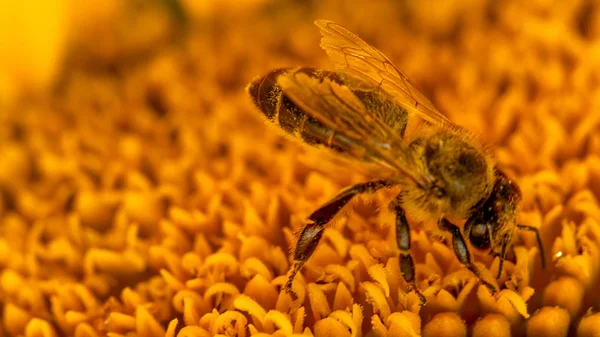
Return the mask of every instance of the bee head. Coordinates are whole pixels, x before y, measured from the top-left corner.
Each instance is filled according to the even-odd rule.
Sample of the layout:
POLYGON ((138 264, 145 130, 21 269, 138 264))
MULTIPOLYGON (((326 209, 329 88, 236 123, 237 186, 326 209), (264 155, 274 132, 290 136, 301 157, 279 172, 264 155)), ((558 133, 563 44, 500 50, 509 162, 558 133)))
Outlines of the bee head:
POLYGON ((464 226, 464 231, 470 242, 473 247, 484 252, 488 252, 493 249, 497 249, 505 235, 510 235, 515 225, 516 218, 521 198, 521 194, 517 185, 511 180, 507 178, 503 172, 496 170, 495 175, 495 182, 493 190, 487 199, 477 204, 472 210, 471 216, 467 220, 464 226))

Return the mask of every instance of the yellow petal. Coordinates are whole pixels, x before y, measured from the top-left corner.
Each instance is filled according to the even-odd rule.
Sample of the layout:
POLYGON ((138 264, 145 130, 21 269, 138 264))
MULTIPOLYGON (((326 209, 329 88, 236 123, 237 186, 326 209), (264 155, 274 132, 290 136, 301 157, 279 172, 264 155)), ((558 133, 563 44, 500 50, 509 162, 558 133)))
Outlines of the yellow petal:
POLYGON ((521 296, 517 293, 511 290, 505 289, 499 293, 498 305, 506 307, 505 301, 508 301, 516 311, 526 319, 530 316, 527 310, 527 305, 521 296))
POLYGON ((136 334, 144 336, 165 336, 165 331, 161 324, 143 307, 141 306, 136 309, 136 334))
POLYGON ((247 284, 243 292, 247 295, 255 299, 263 308, 268 309, 266 310, 275 308, 278 295, 279 295, 277 290, 274 285, 267 280, 262 275, 258 274, 251 279, 247 284))
POLYGON ((240 293, 238 289, 233 285, 229 283, 216 283, 207 289, 204 295, 204 299, 207 301, 211 301, 213 297, 216 297, 213 302, 218 307, 223 303, 227 303, 227 306, 232 303, 230 302, 231 298, 237 297, 240 293), (226 299, 227 296, 230 299, 226 299))
POLYGON ((401 312, 396 312, 387 317, 386 324, 388 328, 390 336, 409 336, 413 337, 420 336, 420 332, 421 322, 420 316, 408 311, 401 312))
MULTIPOLYGON (((101 336, 98 333, 90 324, 86 323, 83 323, 76 326, 74 334, 74 337, 97 337, 101 336)), ((173 337, 171 336, 166 336, 169 337, 173 337)))
POLYGON ((333 282, 338 280, 344 283, 350 290, 350 292, 354 292, 356 284, 355 283, 355 279, 352 273, 348 268, 342 265, 332 264, 325 267, 324 274, 319 280, 326 282, 333 282))
POLYGON ((257 275, 261 275, 265 279, 270 281, 274 278, 273 274, 269 268, 264 264, 264 262, 254 257, 250 257, 244 261, 240 267, 240 272, 243 277, 250 279, 257 275))
POLYGON ((169 322, 165 335, 165 337, 175 337, 175 332, 178 324, 178 320, 176 317, 169 322))
POLYGON ((331 243, 334 249, 336 250, 340 257, 344 258, 347 256, 350 246, 350 241, 343 236, 339 231, 331 228, 326 228, 324 232, 323 237, 328 239, 331 243))
POLYGON ((231 275, 238 271, 238 263, 237 259, 233 256, 229 254, 225 253, 216 253, 207 257, 202 267, 199 272, 202 275, 210 271, 215 272, 223 272, 226 276, 231 275))
POLYGON ((365 290, 365 293, 367 297, 367 301, 373 306, 373 312, 378 314, 384 321, 388 317, 391 312, 385 296, 379 286, 373 283, 369 282, 362 282, 361 285, 365 290))
POLYGON ((211 331, 213 335, 220 334, 230 334, 241 337, 246 337, 246 330, 247 320, 245 316, 241 313, 236 311, 226 311, 220 315, 215 321, 211 331))
POLYGON ((294 332, 297 333, 301 333, 304 325, 306 313, 305 312, 305 307, 299 307, 293 314, 294 317, 295 315, 294 326, 294 332))
POLYGON ((371 277, 377 282, 379 283, 383 291, 385 296, 388 297, 390 296, 390 289, 383 266, 380 264, 374 264, 368 268, 368 272, 371 277))
POLYGON ((259 322, 264 323, 264 320, 266 313, 265 309, 259 305, 256 301, 251 298, 247 296, 242 294, 235 299, 234 304, 236 309, 241 311, 248 312, 252 316, 256 318, 259 322))
POLYGON ((345 310, 351 308, 354 300, 352 295, 344 283, 340 282, 337 287, 334 297, 333 305, 332 310, 345 310))
POLYGON ((352 336, 354 337, 360 334, 360 330, 362 329, 362 325, 357 325, 351 313, 347 311, 343 310, 339 310, 331 313, 329 317, 337 320, 345 326, 347 330, 350 330, 352 336))
POLYGON ((281 330, 285 335, 293 334, 293 327, 291 322, 289 318, 284 314, 280 311, 270 310, 266 315, 264 320, 265 324, 265 328, 271 324, 272 324, 274 332, 277 330, 281 330))
POLYGON ((54 329, 51 324, 44 320, 38 318, 34 318, 30 320, 25 329, 25 337, 56 337, 57 335, 54 329))
POLYGON ((311 307, 315 321, 317 321, 329 315, 331 311, 329 304, 325 295, 319 286, 313 283, 309 283, 308 288, 309 302, 310 300, 311 307))
POLYGON ((18 335, 23 333, 27 324, 32 317, 30 313, 23 309, 11 303, 7 303, 4 308, 3 313, 3 321, 5 325, 6 330, 12 335, 18 335))
POLYGON ((197 326, 186 326, 181 329, 177 335, 177 337, 210 337, 212 336, 209 332, 202 328, 197 326))
MULTIPOLYGON (((364 319, 362 308, 359 304, 354 304, 352 308, 352 315, 354 322, 357 327, 361 327, 363 324, 363 317, 364 319)), ((358 329, 357 333, 357 337, 361 337, 362 335, 362 331, 358 329)))
MULTIPOLYGON (((109 315, 105 323, 108 330, 111 331, 134 331, 136 328, 136 317, 122 313, 117 312, 113 312, 109 314, 109 315)), ((71 317, 67 319, 72 320, 71 317)))
POLYGON ((389 336, 388 330, 382 322, 380 316, 376 315, 373 315, 371 319, 371 324, 374 335, 380 337, 389 336))
POLYGON ((335 319, 329 317, 318 321, 314 326, 315 336, 320 337, 333 337, 352 336, 345 325, 335 319))
POLYGON ((352 245, 350 249, 350 255, 354 261, 355 260, 360 261, 365 268, 366 269, 367 269, 371 266, 377 263, 377 262, 369 253, 364 245, 352 245))
POLYGON ((159 271, 165 282, 169 287, 171 289, 175 291, 183 290, 187 287, 166 270, 162 269, 159 271))

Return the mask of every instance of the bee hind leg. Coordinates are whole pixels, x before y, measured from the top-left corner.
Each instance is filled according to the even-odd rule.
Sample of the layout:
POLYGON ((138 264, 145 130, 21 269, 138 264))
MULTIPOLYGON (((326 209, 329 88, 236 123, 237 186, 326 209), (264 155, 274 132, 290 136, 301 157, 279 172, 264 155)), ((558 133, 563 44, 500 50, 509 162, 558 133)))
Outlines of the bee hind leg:
POLYGON ((404 279, 418 295, 421 302, 421 306, 425 305, 427 301, 424 295, 421 293, 416 284, 414 262, 410 250, 411 241, 410 236, 410 229, 406 218, 405 213, 400 204, 400 195, 390 204, 389 208, 396 214, 396 235, 397 245, 400 251, 399 260, 400 270, 404 279))
POLYGON ((326 224, 330 222, 333 218, 354 196, 364 193, 372 193, 382 188, 394 186, 394 183, 383 180, 378 180, 369 182, 357 184, 344 189, 328 202, 315 211, 309 216, 307 224, 303 227, 297 240, 293 258, 294 260, 285 287, 286 292, 292 293, 292 283, 295 276, 314 252, 322 236, 326 224))
POLYGON ((454 252, 460 263, 464 265, 468 269, 476 275, 480 282, 488 288, 492 295, 497 292, 496 288, 491 284, 483 279, 479 271, 476 267, 472 262, 468 248, 460 231, 459 227, 453 224, 443 217, 438 223, 439 228, 443 230, 452 234, 452 247, 454 252))

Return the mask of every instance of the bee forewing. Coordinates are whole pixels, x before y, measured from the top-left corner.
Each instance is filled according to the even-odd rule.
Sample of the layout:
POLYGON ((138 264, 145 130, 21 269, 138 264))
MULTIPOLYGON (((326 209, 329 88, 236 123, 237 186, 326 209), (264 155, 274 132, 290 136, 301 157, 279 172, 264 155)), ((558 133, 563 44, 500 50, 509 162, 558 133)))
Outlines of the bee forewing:
POLYGON ((425 186, 430 179, 425 171, 421 169, 405 141, 376 116, 370 113, 350 89, 327 78, 321 80, 303 73, 297 72, 278 76, 278 82, 285 94, 306 113, 334 132, 327 141, 336 141, 335 145, 341 148, 345 154, 359 160, 377 164, 388 170, 392 168, 402 176, 421 186, 425 186))
POLYGON ((429 123, 454 129, 454 124, 435 107, 424 94, 411 84, 407 77, 397 69, 385 55, 365 42, 353 33, 336 23, 325 20, 316 20, 315 24, 320 28, 322 36, 321 45, 337 68, 352 75, 373 83, 384 91, 398 104, 406 108, 409 112, 417 115, 429 123))

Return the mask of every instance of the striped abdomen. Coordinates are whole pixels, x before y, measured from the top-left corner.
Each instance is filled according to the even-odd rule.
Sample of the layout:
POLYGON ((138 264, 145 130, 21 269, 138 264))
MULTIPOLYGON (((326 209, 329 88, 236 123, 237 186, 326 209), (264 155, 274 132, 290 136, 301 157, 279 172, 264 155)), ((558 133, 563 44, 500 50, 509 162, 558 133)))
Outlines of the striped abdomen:
MULTIPOLYGON (((302 72, 319 79, 327 78, 340 84, 345 84, 344 78, 335 72, 319 70, 314 68, 303 67, 305 68, 286 68, 274 70, 262 77, 253 80, 246 89, 256 105, 270 121, 279 125, 283 130, 310 145, 322 145, 337 151, 343 151, 340 145, 349 141, 320 123, 297 106, 288 98, 277 83, 278 75, 289 73, 302 72)), ((395 130, 402 136, 406 127, 407 111, 383 96, 373 91, 367 91, 353 90, 354 94, 362 101, 368 112, 378 117, 395 130)))

